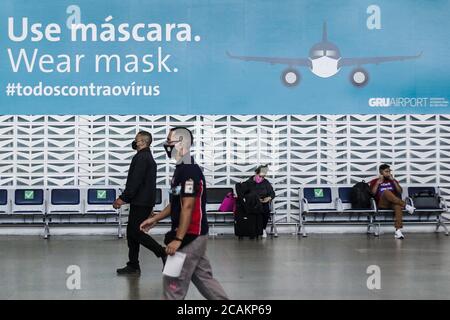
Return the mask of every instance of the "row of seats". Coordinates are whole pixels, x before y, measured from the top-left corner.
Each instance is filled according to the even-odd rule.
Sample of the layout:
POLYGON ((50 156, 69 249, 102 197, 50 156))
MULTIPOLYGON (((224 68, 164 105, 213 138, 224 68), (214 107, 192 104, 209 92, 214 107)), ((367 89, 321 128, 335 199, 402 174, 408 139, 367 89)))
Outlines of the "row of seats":
MULTIPOLYGON (((100 188, 71 188, 37 189, 32 188, 24 189, 0 189, 0 213, 13 214, 21 213, 26 214, 40 213, 45 214, 62 214, 66 213, 70 214, 79 213, 107 213, 116 212, 111 205, 120 193, 120 188, 102 187, 100 188)), ((233 188, 223 188, 207 188, 207 211, 212 213, 219 212, 218 209, 224 198, 229 192, 233 192, 233 188)), ((168 189, 157 188, 156 192, 155 207, 155 211, 160 211, 168 204, 168 189)))
MULTIPOLYGON (((0 189, 0 214, 13 215, 33 215, 40 214, 47 217, 67 214, 92 215, 118 215, 119 237, 122 237, 122 226, 126 224, 122 219, 122 215, 126 216, 126 210, 114 210, 111 205, 121 191, 118 187, 99 187, 77 188, 52 188, 46 189, 36 188, 0 189)), ((379 210, 373 200, 371 209, 355 209, 351 207, 350 195, 352 190, 351 186, 307 186, 299 190, 299 203, 300 211, 298 229, 298 234, 307 235, 305 225, 311 221, 306 218, 310 215, 314 216, 314 221, 325 221, 327 216, 333 213, 340 215, 346 213, 366 217, 368 233, 374 227, 374 234, 378 236, 380 224, 377 224, 377 218, 382 214, 391 214, 391 210, 379 210)), ((234 189, 230 187, 207 188, 207 213, 214 232, 214 226, 219 225, 228 225, 234 223, 232 212, 219 212, 218 208, 226 195, 234 189)), ((440 208, 420 208, 415 211, 419 214, 436 214, 436 228, 443 227, 448 236, 448 229, 442 221, 441 214, 447 210, 444 200, 440 208)), ((440 189, 435 186, 410 186, 405 188, 402 197, 408 199, 414 207, 411 196, 422 191, 432 191, 440 195, 440 189)), ((169 202, 169 194, 167 188, 157 188, 154 212, 160 212, 169 202)), ((272 218, 271 233, 276 235, 276 224, 273 218, 273 209, 272 218)), ((50 219, 44 220, 47 235, 50 219)))
MULTIPOLYGON (((42 215, 41 223, 45 226, 44 237, 47 238, 49 234, 49 225, 56 222, 55 217, 75 215, 82 216, 100 216, 111 215, 117 217, 118 233, 119 238, 123 236, 123 228, 127 222, 127 206, 123 206, 123 210, 116 210, 112 208, 112 204, 117 197, 121 193, 121 189, 116 187, 104 186, 96 187, 76 188, 72 187, 64 188, 38 188, 0 189, 0 216, 16 215, 42 215)), ((229 192, 233 192, 233 188, 229 187, 207 188, 207 212, 212 229, 213 235, 215 225, 228 225, 234 223, 233 212, 220 212, 218 209, 224 198, 229 192)), ((154 209, 155 213, 160 212, 169 202, 169 188, 158 188, 156 192, 155 205, 154 209)))
POLYGON ((9 214, 62 214, 66 213, 70 214, 79 213, 112 213, 116 212, 111 205, 116 198, 119 189, 108 187, 100 188, 66 188, 44 189, 33 188, 19 189, 0 189, 0 213, 9 214))
MULTIPOLYGON (((371 202, 371 208, 366 209, 352 208, 351 199, 352 186, 334 186, 312 185, 299 189, 299 203, 300 213, 297 233, 307 237, 306 224, 312 222, 336 222, 341 221, 350 222, 352 216, 357 214, 359 220, 361 217, 367 221, 367 233, 374 227, 374 235, 378 236, 380 232, 380 216, 384 215, 383 221, 392 221, 392 219, 386 219, 386 216, 392 216, 392 210, 383 210, 378 208, 374 199, 371 202), (342 219, 343 214, 347 214, 348 219, 342 219), (312 217, 312 221, 307 218, 312 217)), ((435 186, 408 186, 403 189, 402 199, 406 199, 410 205, 415 206, 412 196, 420 192, 431 192, 438 195, 441 199, 439 207, 420 207, 415 210, 415 216, 427 215, 429 219, 431 215, 435 215, 436 229, 443 227, 447 236, 448 232, 446 225, 442 221, 442 213, 449 211, 441 195, 439 187, 435 186)), ((423 222, 423 219, 418 220, 423 222)))

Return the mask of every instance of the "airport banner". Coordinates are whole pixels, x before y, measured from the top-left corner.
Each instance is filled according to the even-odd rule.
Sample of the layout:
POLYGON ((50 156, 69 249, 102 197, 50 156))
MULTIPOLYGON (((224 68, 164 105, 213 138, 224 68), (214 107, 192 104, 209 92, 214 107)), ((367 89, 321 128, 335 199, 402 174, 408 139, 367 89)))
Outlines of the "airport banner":
POLYGON ((450 27, 450 0, 375 0, 320 1, 316 0, 84 0, 1 0, 0 5, 0 115, 21 114, 31 115, 48 114, 133 114, 221 114, 450 114, 450 43, 447 38, 450 27))

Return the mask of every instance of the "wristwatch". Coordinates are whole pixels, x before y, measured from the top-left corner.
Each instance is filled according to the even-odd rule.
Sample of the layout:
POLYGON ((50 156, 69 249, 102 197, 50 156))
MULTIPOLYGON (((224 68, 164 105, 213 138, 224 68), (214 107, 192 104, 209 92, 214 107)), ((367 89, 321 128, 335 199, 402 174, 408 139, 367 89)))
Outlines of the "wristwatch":
POLYGON ((182 242, 184 240, 177 237, 175 237, 174 240, 182 242))

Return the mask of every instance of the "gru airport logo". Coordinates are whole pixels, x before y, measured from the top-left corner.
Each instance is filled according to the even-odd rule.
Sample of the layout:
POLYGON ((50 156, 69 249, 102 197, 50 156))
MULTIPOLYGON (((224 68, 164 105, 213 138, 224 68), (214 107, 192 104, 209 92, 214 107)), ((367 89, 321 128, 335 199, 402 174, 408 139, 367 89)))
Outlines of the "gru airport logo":
POLYGON ((447 107, 449 103, 447 99, 443 98, 427 97, 374 97, 369 99, 367 104, 371 107, 447 107))

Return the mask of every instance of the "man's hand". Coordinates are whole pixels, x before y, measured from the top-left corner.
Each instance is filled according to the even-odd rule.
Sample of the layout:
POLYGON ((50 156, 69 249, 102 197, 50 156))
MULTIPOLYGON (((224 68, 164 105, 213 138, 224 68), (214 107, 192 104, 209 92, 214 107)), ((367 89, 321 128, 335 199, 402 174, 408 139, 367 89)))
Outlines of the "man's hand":
POLYGON ((181 244, 181 241, 176 240, 172 240, 167 246, 166 249, 166 253, 169 255, 174 255, 176 251, 177 251, 181 244))
POLYGON ((152 218, 145 219, 140 225, 140 230, 143 232, 147 233, 149 230, 155 226, 157 222, 152 218))
POLYGON ((118 209, 124 204, 126 203, 122 200, 123 199, 118 198, 114 201, 113 206, 114 209, 118 209))

